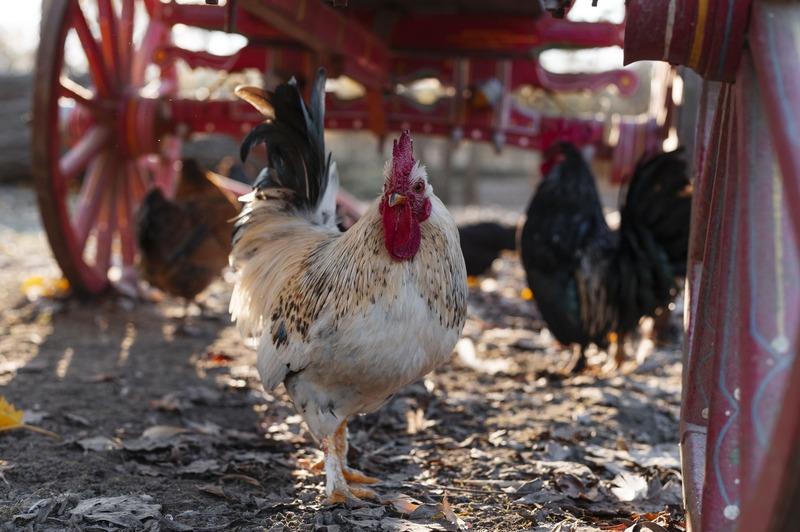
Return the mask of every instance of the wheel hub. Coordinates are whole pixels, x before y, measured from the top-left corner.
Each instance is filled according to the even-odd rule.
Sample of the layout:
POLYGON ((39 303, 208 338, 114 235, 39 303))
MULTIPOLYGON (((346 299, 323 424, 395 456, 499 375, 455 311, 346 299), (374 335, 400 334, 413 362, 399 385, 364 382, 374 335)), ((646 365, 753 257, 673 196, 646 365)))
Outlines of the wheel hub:
POLYGON ((164 102, 160 100, 133 95, 122 98, 119 105, 118 119, 115 125, 119 141, 119 147, 125 156, 132 158, 147 154, 160 153, 160 146, 166 130, 165 126, 168 122, 168 109, 164 102))

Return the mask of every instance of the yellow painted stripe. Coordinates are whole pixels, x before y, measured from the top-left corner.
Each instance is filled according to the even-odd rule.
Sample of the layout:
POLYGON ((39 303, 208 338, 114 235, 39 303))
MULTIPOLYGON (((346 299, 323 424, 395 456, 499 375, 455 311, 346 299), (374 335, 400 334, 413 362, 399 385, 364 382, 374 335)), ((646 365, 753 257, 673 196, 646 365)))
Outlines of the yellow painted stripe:
POLYGON ((783 242, 783 233, 782 186, 782 175, 779 167, 777 161, 773 161, 772 195, 773 225, 775 278, 776 288, 776 309, 777 313, 776 320, 778 337, 782 338, 785 337, 785 302, 783 261, 784 257, 783 242))
POLYGON ((702 51, 703 44, 706 27, 706 22, 708 7, 708 0, 698 0, 698 8, 693 46, 691 52, 688 66, 695 69, 699 66, 699 62, 702 51))

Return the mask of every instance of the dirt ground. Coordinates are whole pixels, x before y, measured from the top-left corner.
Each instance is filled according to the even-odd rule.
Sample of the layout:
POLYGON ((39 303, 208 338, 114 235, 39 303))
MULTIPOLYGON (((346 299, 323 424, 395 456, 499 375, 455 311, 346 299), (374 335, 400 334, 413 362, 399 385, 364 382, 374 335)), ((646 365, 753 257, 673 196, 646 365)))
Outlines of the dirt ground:
POLYGON ((470 529, 507 531, 684 530, 677 445, 681 366, 677 346, 654 350, 634 372, 559 378, 550 373, 568 361, 537 320, 534 303, 522 299, 523 273, 512 256, 501 261, 495 275, 470 291, 470 315, 459 351, 450 364, 405 391, 378 412, 351 421, 350 464, 384 480, 376 487, 388 504, 324 507, 323 480, 305 467, 320 455, 281 389, 265 394, 254 367, 254 353, 230 326, 226 311, 230 287, 221 279, 206 294, 207 315, 191 314, 187 334, 179 329, 182 307, 176 300, 153 304, 115 297, 94 301, 40 299, 32 301, 19 288, 29 275, 58 276, 39 226, 31 190, 0 186, 0 394, 26 412, 26 422, 59 434, 58 440, 25 429, 0 433, 0 530, 376 530, 409 531, 470 529))

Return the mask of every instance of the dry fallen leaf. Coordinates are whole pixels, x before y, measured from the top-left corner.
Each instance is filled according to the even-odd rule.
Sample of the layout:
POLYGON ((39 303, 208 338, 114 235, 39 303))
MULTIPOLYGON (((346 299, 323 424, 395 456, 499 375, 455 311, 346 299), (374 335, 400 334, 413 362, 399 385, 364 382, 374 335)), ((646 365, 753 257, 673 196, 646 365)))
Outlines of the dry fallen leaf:
POLYGON ((0 396, 0 432, 18 429, 26 429, 58 439, 60 438, 57 434, 42 428, 24 423, 24 411, 17 409, 2 396, 0 396))
POLYGON ((81 501, 75 508, 70 511, 74 519, 78 519, 87 523, 102 522, 111 523, 128 529, 140 529, 146 521, 161 518, 161 504, 152 503, 153 499, 150 495, 130 496, 125 496, 113 497, 99 497, 81 501))
POLYGON ((156 425, 145 430, 140 437, 124 442, 124 449, 131 451, 151 451, 157 449, 170 447, 176 443, 177 436, 189 431, 185 428, 165 425, 156 425))
POLYGON ((96 436, 92 437, 86 438, 77 441, 77 444, 85 451, 89 451, 100 452, 116 450, 120 449, 122 446, 119 440, 114 439, 114 440, 104 436, 96 436))
POLYGON ((215 496, 223 498, 228 498, 221 486, 213 484, 202 484, 195 486, 198 490, 215 496))
POLYGON ((421 524, 408 520, 391 517, 384 517, 380 522, 380 530, 388 532, 422 532, 443 531, 447 530, 445 528, 436 523, 431 523, 421 524))
POLYGON ((43 297, 48 298, 63 297, 69 292, 70 284, 65 278, 46 278, 40 275, 36 275, 27 278, 21 284, 21 290, 29 301, 34 301, 43 297))
POLYGON ((214 459, 199 459, 177 469, 178 474, 203 474, 220 470, 221 466, 218 460, 214 459))
POLYGON ((232 356, 222 352, 206 352, 206 359, 208 364, 214 366, 223 366, 228 365, 235 359, 232 356))
POLYGON ((254 486, 261 487, 260 482, 256 479, 250 476, 242 474, 226 474, 222 476, 221 475, 220 480, 225 481, 240 481, 254 486))
POLYGON ((423 503, 413 499, 405 495, 400 494, 395 496, 390 497, 384 500, 392 505, 396 511, 402 514, 411 514, 423 503))
POLYGON ((8 430, 22 427, 23 423, 24 412, 17 409, 7 401, 4 397, 0 396, 0 430, 8 430))
POLYGON ((441 509, 442 513, 447 520, 451 523, 456 526, 458 530, 466 530, 470 528, 468 524, 456 515, 451 506, 447 497, 447 493, 445 491, 441 505, 441 509))

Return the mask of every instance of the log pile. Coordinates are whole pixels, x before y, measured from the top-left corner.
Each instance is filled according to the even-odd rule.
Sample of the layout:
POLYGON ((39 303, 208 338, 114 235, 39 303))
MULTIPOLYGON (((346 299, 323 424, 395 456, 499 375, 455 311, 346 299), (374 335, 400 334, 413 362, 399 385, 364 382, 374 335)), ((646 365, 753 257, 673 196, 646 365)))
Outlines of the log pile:
POLYGON ((32 84, 32 75, 2 75, 0 79, 0 183, 31 180, 30 147, 30 131, 29 127, 32 84))

